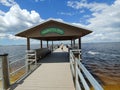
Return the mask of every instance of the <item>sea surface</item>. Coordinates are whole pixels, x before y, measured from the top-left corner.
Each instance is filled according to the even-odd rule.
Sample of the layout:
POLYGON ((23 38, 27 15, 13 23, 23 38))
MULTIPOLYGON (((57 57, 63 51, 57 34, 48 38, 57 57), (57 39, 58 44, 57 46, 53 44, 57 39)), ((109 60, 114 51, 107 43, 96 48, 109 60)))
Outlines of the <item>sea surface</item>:
MULTIPOLYGON (((119 90, 120 90, 120 43, 90 43, 86 44, 82 44, 82 57, 83 61, 82 61, 87 68, 91 73, 92 74, 101 82, 103 83, 101 84, 108 85, 119 85, 119 90)), ((111 89, 114 90, 116 89, 111 89)), ((110 88, 109 90, 111 90, 110 88)))
MULTIPOLYGON (((99 80, 99 82, 105 85, 120 85, 120 43, 118 42, 114 43, 86 43, 82 44, 82 62, 90 72, 92 74, 99 80)), ((14 58, 8 60, 11 60, 9 61, 16 60, 15 58, 18 58, 16 59, 23 57, 25 56, 26 46, 24 45, 13 45, 9 46, 10 45, 6 46, 0 46, 0 53, 8 53, 10 58, 11 57, 15 56, 14 57, 14 58)), ((40 47, 39 45, 32 45, 31 47, 32 49, 36 49, 40 47)))

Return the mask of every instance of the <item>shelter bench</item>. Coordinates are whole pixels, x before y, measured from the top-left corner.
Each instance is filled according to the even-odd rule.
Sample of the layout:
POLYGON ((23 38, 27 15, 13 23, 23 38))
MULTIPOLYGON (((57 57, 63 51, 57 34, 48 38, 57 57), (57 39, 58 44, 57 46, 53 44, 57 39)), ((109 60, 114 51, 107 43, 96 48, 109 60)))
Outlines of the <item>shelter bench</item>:
POLYGON ((35 49, 36 53, 37 60, 38 59, 43 58, 47 55, 51 53, 51 51, 47 48, 42 48, 38 49, 35 49))
POLYGON ((27 57, 28 61, 33 61, 31 62, 36 61, 40 59, 45 57, 46 56, 51 53, 51 52, 52 51, 47 48, 39 48, 41 49, 28 50, 27 51, 27 57))

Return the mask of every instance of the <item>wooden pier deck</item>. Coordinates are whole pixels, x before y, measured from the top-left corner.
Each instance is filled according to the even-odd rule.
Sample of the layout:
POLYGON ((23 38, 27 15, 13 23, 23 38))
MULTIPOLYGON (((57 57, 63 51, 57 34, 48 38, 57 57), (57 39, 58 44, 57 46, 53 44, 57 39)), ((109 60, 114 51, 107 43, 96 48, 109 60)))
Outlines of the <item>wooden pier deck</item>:
POLYGON ((25 79, 22 82, 22 83, 17 84, 17 87, 13 89, 16 90, 75 90, 73 81, 71 72, 70 67, 70 63, 68 62, 68 57, 64 55, 66 54, 64 53, 60 53, 64 51, 68 52, 67 51, 67 48, 65 47, 62 48, 64 49, 60 49, 60 48, 54 51, 53 54, 49 55, 45 58, 43 60, 42 59, 40 63, 42 63, 40 67, 38 68, 30 75, 25 79), (50 62, 48 62, 49 59, 50 62), (46 59, 47 61, 45 61, 46 59), (61 63, 60 61, 61 59, 61 63), (66 59, 67 61, 65 61, 66 59), (54 55, 55 54, 57 55, 54 55), (54 62, 55 61, 57 62, 54 62))

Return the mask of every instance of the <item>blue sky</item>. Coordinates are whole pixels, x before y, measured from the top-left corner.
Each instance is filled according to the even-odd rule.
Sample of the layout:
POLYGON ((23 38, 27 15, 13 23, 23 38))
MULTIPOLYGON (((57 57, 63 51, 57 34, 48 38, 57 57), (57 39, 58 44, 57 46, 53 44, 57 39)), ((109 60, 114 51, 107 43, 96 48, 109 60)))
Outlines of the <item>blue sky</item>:
MULTIPOLYGON (((120 10, 119 12, 120 4, 120 0, 0 0, 0 45, 26 44, 26 40, 22 38, 13 36, 16 34, 16 33, 36 25, 50 18, 52 18, 74 24, 78 26, 87 28, 93 31, 93 33, 82 38, 82 42, 88 43, 86 42, 120 42, 120 10)), ((39 41, 32 40, 30 41, 34 44, 38 42, 39 44, 39 41)))

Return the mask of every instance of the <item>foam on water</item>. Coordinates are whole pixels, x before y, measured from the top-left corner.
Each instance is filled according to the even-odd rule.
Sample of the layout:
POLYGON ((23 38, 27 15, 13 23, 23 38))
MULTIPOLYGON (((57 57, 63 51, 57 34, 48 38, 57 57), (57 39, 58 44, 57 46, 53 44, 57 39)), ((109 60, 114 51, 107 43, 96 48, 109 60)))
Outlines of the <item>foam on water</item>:
POLYGON ((89 54, 94 55, 99 54, 99 52, 89 51, 88 52, 89 54))

